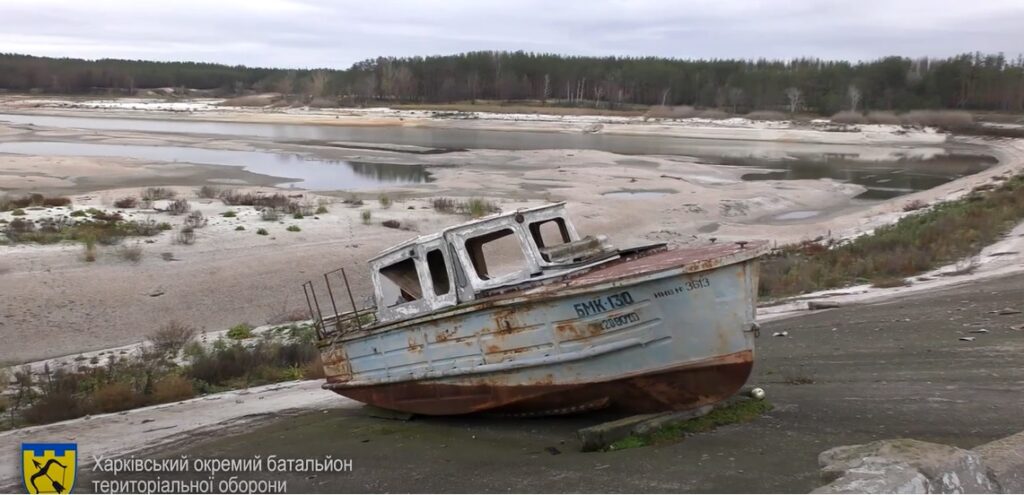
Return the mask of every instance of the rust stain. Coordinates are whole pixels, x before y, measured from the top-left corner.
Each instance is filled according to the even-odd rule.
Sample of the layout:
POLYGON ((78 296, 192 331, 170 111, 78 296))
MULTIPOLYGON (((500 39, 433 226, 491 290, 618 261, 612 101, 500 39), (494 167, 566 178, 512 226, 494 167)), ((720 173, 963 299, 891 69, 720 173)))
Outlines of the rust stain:
POLYGON ((325 374, 329 382, 345 382, 352 379, 352 373, 350 363, 343 347, 339 346, 335 346, 327 349, 321 353, 321 361, 322 359, 325 374))
POLYGON ((407 340, 408 348, 410 352, 415 353, 420 353, 423 348, 423 344, 417 343, 413 335, 410 334, 407 340))
POLYGON ((683 410, 724 400, 740 389, 749 376, 753 363, 753 352, 748 350, 658 372, 600 382, 570 383, 556 383, 550 375, 529 384, 509 384, 497 377, 462 384, 416 381, 401 382, 359 387, 346 387, 342 384, 327 387, 338 393, 356 400, 393 410, 430 415, 465 414, 484 411, 509 414, 566 411, 574 411, 587 404, 601 403, 618 410, 637 413, 659 412, 669 410, 683 410))
POLYGON ((559 340, 572 340, 582 338, 583 334, 572 321, 556 324, 556 333, 562 338, 559 340))

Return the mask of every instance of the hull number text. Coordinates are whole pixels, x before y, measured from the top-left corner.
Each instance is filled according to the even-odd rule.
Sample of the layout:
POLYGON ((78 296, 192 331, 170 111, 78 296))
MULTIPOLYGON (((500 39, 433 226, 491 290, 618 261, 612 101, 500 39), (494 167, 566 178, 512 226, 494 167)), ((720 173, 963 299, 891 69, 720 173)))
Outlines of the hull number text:
POLYGON ((701 277, 688 280, 683 284, 668 290, 658 291, 654 292, 654 296, 656 299, 691 291, 698 290, 710 287, 710 280, 706 277, 701 277))
POLYGON ((628 291, 617 294, 610 295, 606 297, 594 299, 586 302, 573 304, 573 307, 576 312, 578 317, 585 317, 601 313, 633 304, 634 301, 632 295, 628 291))

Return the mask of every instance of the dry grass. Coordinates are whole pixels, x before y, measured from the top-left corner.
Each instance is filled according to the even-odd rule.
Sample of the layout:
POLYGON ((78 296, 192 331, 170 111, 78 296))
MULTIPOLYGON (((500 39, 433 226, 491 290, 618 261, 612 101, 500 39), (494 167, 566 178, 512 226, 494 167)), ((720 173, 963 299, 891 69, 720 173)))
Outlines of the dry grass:
POLYGON ((957 130, 971 128, 974 124, 974 120, 972 114, 966 111, 952 110, 915 110, 902 115, 901 118, 905 124, 912 125, 937 127, 948 130, 957 130))
POLYGON ((891 125, 899 125, 903 123, 902 119, 899 116, 892 112, 884 111, 870 111, 866 116, 867 121, 872 124, 891 125))
POLYGON ((984 247, 994 242, 1024 218, 1024 175, 1018 175, 993 190, 974 192, 960 200, 940 204, 905 217, 895 224, 877 229, 874 233, 859 237, 847 243, 829 246, 811 242, 783 247, 777 254, 763 260, 759 293, 763 297, 777 297, 835 288, 857 283, 887 284, 896 278, 903 279, 977 254, 984 247))
POLYGON ((188 399, 195 396, 195 391, 191 381, 179 375, 169 375, 154 381, 152 399, 155 403, 163 403, 174 402, 188 399))
POLYGON ((209 185, 205 185, 200 187, 196 192, 196 193, 199 198, 210 199, 216 199, 220 197, 223 192, 221 188, 214 186, 209 185))

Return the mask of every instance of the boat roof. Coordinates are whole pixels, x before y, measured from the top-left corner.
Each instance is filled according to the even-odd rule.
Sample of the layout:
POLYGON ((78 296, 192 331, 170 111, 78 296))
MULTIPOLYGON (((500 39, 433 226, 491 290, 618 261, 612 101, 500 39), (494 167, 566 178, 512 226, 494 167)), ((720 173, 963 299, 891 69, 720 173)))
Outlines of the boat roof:
POLYGON ((386 255, 405 248, 419 244, 430 242, 442 237, 447 233, 452 231, 464 229, 505 217, 513 217, 517 214, 560 208, 565 206, 567 202, 561 201, 561 202, 546 204, 538 206, 526 208, 521 208, 506 212, 501 212, 478 218, 448 227, 437 232, 423 235, 412 238, 392 246, 381 251, 377 255, 370 259, 371 262, 386 255))

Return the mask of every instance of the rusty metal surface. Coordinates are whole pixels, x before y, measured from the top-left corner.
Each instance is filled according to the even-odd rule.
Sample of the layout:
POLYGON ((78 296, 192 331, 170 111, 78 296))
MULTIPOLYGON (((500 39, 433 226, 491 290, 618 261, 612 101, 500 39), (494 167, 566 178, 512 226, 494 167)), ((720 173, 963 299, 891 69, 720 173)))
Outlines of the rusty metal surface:
POLYGON ((690 273, 708 270, 731 263, 735 263, 762 255, 768 250, 768 241, 755 241, 741 245, 734 243, 712 244, 704 246, 672 249, 636 258, 609 263, 580 276, 571 278, 562 286, 569 287, 579 287, 618 279, 626 277, 667 270, 678 269, 685 273, 690 273))
POLYGON ((353 388, 327 386, 343 396, 384 408, 426 415, 450 415, 486 412, 519 415, 565 414, 602 407, 638 413, 688 409, 718 402, 737 392, 748 379, 753 363, 753 351, 742 351, 664 370, 598 382, 566 384, 540 382, 526 385, 500 385, 480 383, 451 383, 436 381, 414 381, 353 388))

